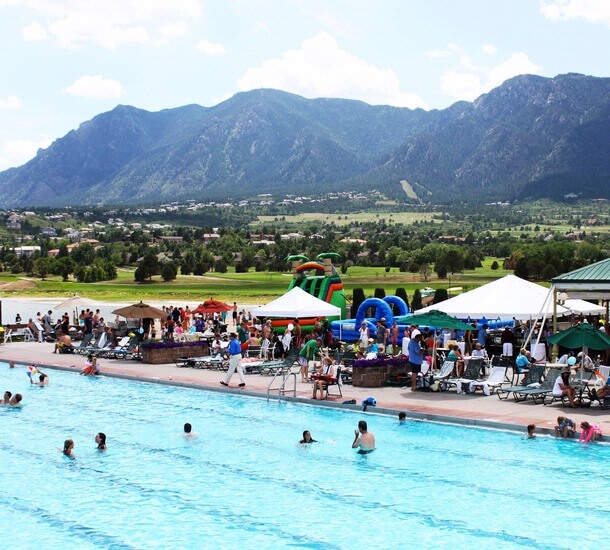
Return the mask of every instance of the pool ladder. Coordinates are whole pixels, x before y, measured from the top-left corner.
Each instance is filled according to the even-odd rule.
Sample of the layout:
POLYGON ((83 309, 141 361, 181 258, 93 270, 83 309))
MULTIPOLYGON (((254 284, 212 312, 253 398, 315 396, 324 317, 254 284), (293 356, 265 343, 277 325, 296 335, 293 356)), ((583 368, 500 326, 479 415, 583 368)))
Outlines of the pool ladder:
POLYGON ((269 401, 271 392, 276 390, 278 393, 278 402, 285 395, 291 392, 293 397, 296 397, 296 382, 297 384, 296 374, 290 368, 286 370, 282 369, 276 371, 267 389, 267 401, 269 401), (289 381, 292 381, 292 389, 287 389, 287 385, 289 381), (276 380, 281 381, 281 384, 276 387, 274 387, 276 380))

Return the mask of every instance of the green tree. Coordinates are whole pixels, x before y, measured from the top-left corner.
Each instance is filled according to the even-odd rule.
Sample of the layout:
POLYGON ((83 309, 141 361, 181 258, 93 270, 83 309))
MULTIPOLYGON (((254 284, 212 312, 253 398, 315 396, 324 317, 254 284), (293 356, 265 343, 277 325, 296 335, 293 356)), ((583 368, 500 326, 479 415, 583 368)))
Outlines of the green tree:
POLYGON ((448 292, 445 288, 440 288, 435 291, 433 303, 437 304, 448 299, 448 292))
POLYGON ((160 274, 160 267, 158 259, 156 255, 153 251, 148 251, 139 263, 135 273, 134 272, 134 277, 137 282, 143 282, 147 279, 152 282, 152 276, 160 274))
POLYGON ((34 273, 42 279, 46 278, 48 274, 52 272, 54 266, 53 265, 55 261, 54 258, 48 257, 42 257, 35 260, 34 265, 34 273))
POLYGON ((358 309, 362 303, 366 298, 363 288, 354 288, 352 296, 351 315, 354 318, 358 309))
POLYGON ((422 308, 422 300, 421 291, 417 288, 414 292, 411 305, 412 305, 412 311, 417 311, 417 310, 422 308))
POLYGON ((176 279, 177 275, 177 265, 173 262, 165 262, 161 268, 161 276, 165 282, 168 282, 176 279))
POLYGON ((499 269, 499 265, 497 261, 495 260, 494 260, 491 265, 491 269, 494 270, 494 271, 499 269))

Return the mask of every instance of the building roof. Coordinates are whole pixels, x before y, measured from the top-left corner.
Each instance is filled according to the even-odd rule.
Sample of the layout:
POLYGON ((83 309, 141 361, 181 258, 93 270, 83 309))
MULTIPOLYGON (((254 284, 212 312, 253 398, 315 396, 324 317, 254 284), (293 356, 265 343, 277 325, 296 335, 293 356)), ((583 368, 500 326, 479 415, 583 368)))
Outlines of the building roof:
POLYGON ((577 296, 586 299, 601 299, 608 300, 610 293, 610 258, 603 260, 561 275, 552 279, 552 286, 558 292, 565 292, 571 297, 577 296))
POLYGON ((583 282, 587 281, 594 282, 610 282, 610 258, 603 260, 558 276, 552 280, 553 284, 561 282, 574 281, 574 282, 578 281, 583 282))

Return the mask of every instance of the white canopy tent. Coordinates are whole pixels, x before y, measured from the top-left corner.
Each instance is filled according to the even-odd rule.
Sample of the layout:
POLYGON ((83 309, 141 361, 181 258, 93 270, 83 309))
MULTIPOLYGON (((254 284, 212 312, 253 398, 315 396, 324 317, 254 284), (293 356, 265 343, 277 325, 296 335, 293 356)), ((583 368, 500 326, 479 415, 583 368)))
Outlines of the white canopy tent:
POLYGON ((297 318, 326 317, 341 316, 341 309, 306 292, 299 287, 294 287, 282 296, 263 306, 253 309, 252 312, 255 316, 260 317, 297 318))
MULTIPOLYGON (((507 275, 502 278, 465 293, 419 310, 415 313, 424 313, 431 310, 436 309, 459 318, 480 318, 485 317, 490 320, 495 318, 524 320, 553 314, 553 303, 549 296, 549 289, 537 284, 525 280, 513 275, 507 275)), ((566 300, 564 305, 557 304, 557 316, 564 316, 574 313, 593 314, 600 314, 604 311, 603 307, 581 300, 566 300)))

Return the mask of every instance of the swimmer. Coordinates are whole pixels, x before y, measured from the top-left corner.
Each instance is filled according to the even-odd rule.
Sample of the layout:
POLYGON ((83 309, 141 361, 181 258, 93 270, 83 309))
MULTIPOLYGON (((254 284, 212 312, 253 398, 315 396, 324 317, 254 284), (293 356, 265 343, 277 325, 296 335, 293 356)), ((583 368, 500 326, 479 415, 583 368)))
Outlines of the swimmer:
POLYGON ((102 432, 100 432, 96 434, 95 438, 95 442, 98 444, 97 449, 99 451, 103 451, 107 450, 106 441, 106 434, 102 432))
POLYGON ((354 440, 352 444, 352 448, 359 448, 358 454, 367 454, 372 452, 375 448, 375 438, 373 433, 368 431, 367 422, 362 420, 358 424, 358 429, 354 431, 355 435, 354 440))
POLYGON ((91 354, 88 354, 87 361, 85 367, 79 374, 86 376, 91 375, 95 375, 99 374, 99 367, 97 364, 97 357, 95 357, 91 354))
POLYGON ((192 431, 192 426, 189 422, 184 424, 183 432, 182 436, 188 439, 194 439, 198 437, 197 433, 192 431))
POLYGON ((301 444, 308 444, 313 443, 318 441, 314 439, 313 439, 309 430, 305 430, 303 433, 303 439, 298 442, 301 444))
POLYGON ((63 449, 62 454, 70 458, 74 458, 73 451, 74 446, 74 442, 72 439, 69 439, 65 440, 63 449))
POLYGON ((13 396, 12 397, 9 402, 9 405, 15 407, 21 407, 22 395, 18 393, 13 396))
POLYGON ((2 404, 5 405, 9 405, 12 396, 12 392, 8 391, 5 391, 4 394, 2 404))
POLYGON ((530 438, 534 438, 536 437, 535 433, 536 427, 534 424, 531 424, 527 426, 527 437, 530 438))
POLYGON ((15 363, 14 361, 10 361, 9 364, 9 368, 15 368, 15 363))
POLYGON ((31 375, 29 378, 32 385, 44 386, 49 384, 49 376, 39 370, 38 369, 39 375, 39 382, 33 382, 31 375))
POLYGON ((406 413, 404 412, 399 412, 398 417, 399 423, 401 424, 406 423, 406 413))

